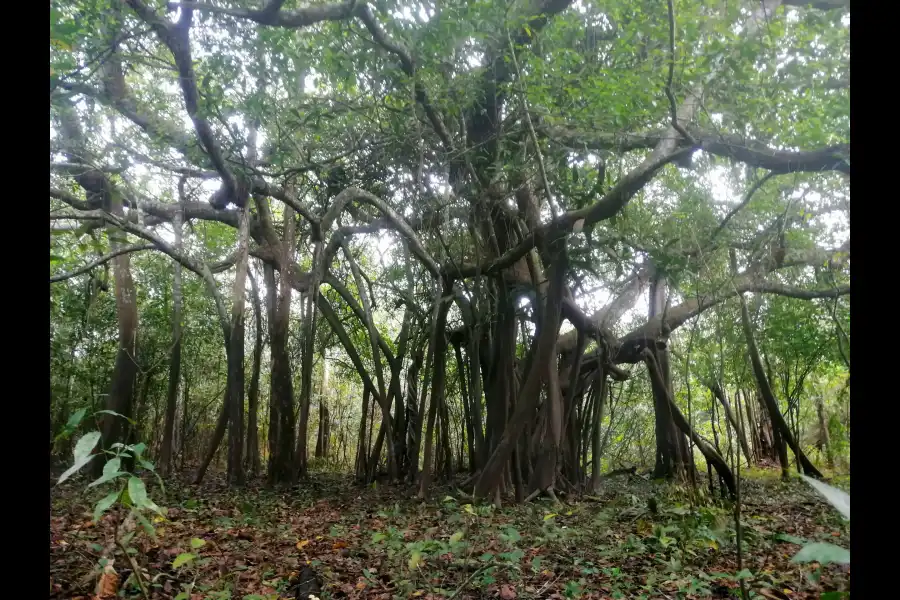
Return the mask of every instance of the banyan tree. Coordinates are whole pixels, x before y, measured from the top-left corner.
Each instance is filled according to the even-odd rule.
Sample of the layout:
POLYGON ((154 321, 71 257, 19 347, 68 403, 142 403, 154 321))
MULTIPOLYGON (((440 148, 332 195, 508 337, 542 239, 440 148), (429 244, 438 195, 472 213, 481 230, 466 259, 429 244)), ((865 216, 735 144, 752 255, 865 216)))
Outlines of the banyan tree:
MULTIPOLYGON (((596 488, 600 481, 604 414, 615 391, 635 377, 646 378, 655 427, 654 476, 692 478, 701 456, 730 491, 735 477, 717 444, 698 432, 672 375, 690 352, 688 331, 727 327, 747 354, 752 381, 734 395, 713 371, 701 374, 741 435, 748 460, 764 428, 784 469, 793 456, 806 474, 819 475, 778 404, 781 392, 767 368, 755 310, 770 297, 827 307, 849 294, 849 11, 844 1, 612 2, 552 0, 304 3, 288 1, 51 1, 50 144, 51 255, 79 243, 87 248, 68 269, 51 264, 52 285, 111 272, 119 348, 105 394, 105 408, 133 419, 140 394, 143 319, 134 300, 144 282, 132 275, 135 253, 162 252, 173 264, 171 279, 160 284, 173 294, 167 402, 159 417, 162 465, 171 468, 178 394, 185 394, 183 313, 199 308, 182 303, 184 285, 203 286, 228 372, 194 478, 199 481, 223 445, 229 481, 237 485, 264 469, 271 484, 298 481, 329 448, 329 429, 338 408, 326 406, 313 370, 323 343, 332 345, 353 374, 361 415, 349 443, 358 477, 414 481, 423 498, 433 480, 466 471, 475 496, 497 500, 596 488)), ((140 435, 127 421, 105 413, 101 427, 105 446, 140 435)))

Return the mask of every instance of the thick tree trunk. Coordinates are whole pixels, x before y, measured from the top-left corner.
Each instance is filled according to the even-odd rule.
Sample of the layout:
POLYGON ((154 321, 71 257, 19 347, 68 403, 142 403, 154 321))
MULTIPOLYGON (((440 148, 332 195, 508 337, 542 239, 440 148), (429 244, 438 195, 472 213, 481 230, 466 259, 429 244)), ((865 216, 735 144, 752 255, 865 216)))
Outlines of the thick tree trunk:
POLYGON ((251 379, 248 391, 248 419, 246 459, 248 471, 251 478, 258 476, 261 470, 258 423, 259 403, 259 387, 261 363, 263 344, 262 318, 258 287, 252 272, 248 271, 248 275, 251 285, 251 299, 255 320, 255 339, 251 379))
POLYGON ((230 352, 228 358, 228 386, 229 390, 228 401, 229 410, 227 478, 231 485, 244 485, 244 475, 242 458, 244 442, 244 335, 245 293, 249 254, 249 210, 245 208, 241 210, 238 234, 237 260, 232 303, 230 352))
MULTIPOLYGON (((782 477, 787 478, 787 458, 784 446, 790 446, 803 470, 806 475, 821 479, 822 475, 810 461, 791 432, 782 415, 763 366, 753 333, 748 307, 743 294, 738 295, 741 306, 741 320, 753 371, 759 390, 772 423, 776 446, 779 450, 779 457, 782 462, 782 477)), ((732 271, 736 271, 736 259, 733 249, 731 253, 732 271)))
POLYGON ((295 427, 293 377, 290 358, 287 346, 289 333, 291 298, 292 291, 288 269, 281 269, 277 287, 273 271, 270 267, 266 267, 268 309, 270 328, 270 351, 271 359, 269 444, 270 452, 267 478, 269 485, 284 484, 292 481, 294 469, 294 431, 295 427))
MULTIPOLYGON (((656 458, 653 477, 666 478, 687 474, 687 469, 694 469, 693 459, 690 455, 684 434, 679 430, 674 422, 668 399, 672 395, 671 378, 667 347, 665 342, 658 342, 653 350, 654 358, 660 369, 662 379, 651 377, 651 386, 654 402, 655 433, 656 441, 656 458)), ((656 277, 651 284, 650 291, 649 319, 652 319, 665 310, 667 292, 665 279, 656 277)))
MULTIPOLYGON (((182 267, 180 263, 174 261, 174 267, 172 293, 173 297, 172 320, 172 332, 173 344, 170 358, 168 388, 165 417, 160 454, 160 472, 164 475, 171 473, 173 449, 173 440, 181 366, 182 332, 182 267)), ((175 213, 173 224, 175 240, 175 247, 180 251, 182 247, 182 212, 179 208, 175 213)))
MULTIPOLYGON (((112 259, 118 332, 118 348, 105 408, 132 419, 133 401, 137 371, 136 361, 138 318, 135 288, 130 269, 130 254, 126 253, 112 259)), ((129 425, 122 417, 106 414, 101 420, 100 426, 104 448, 108 448, 115 442, 125 441, 126 435, 122 431, 129 425)), ((108 194, 108 208, 112 214, 120 218, 125 218, 120 194, 108 194)), ((124 235, 110 227, 109 233, 110 245, 114 250, 124 243, 124 235)), ((95 460, 92 466, 95 476, 100 476, 104 464, 104 460, 95 460)))
POLYGON ((561 319, 561 309, 565 275, 567 268, 564 240, 561 244, 554 244, 551 250, 553 261, 548 272, 548 284, 545 299, 541 299, 544 308, 538 329, 533 359, 517 399, 514 413, 510 419, 492 454, 485 465, 475 485, 475 495, 483 498, 498 489, 503 473, 516 446, 519 437, 532 417, 539 400, 542 383, 550 380, 550 368, 555 369, 556 343, 561 319))

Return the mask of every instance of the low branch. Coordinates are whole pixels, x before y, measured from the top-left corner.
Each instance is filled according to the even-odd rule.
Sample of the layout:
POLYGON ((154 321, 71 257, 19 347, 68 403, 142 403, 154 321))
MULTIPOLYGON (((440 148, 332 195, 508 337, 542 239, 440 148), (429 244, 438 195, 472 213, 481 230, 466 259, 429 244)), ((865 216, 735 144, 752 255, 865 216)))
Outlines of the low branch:
POLYGON ((155 244, 132 244, 134 245, 124 246, 98 258, 75 270, 65 273, 59 275, 51 276, 49 282, 54 283, 64 281, 85 273, 96 267, 105 263, 120 255, 126 254, 139 251, 148 250, 156 248, 155 244))

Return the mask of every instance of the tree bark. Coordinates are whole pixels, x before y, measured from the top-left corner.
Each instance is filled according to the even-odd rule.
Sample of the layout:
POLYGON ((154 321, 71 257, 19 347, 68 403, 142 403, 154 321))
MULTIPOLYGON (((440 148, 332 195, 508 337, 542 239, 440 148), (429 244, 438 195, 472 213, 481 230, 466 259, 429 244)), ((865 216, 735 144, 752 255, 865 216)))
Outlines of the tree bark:
POLYGON ((595 493, 599 490, 601 474, 602 441, 601 428, 604 412, 607 383, 607 377, 601 366, 594 387, 591 435, 592 443, 592 461, 591 488, 595 493))
POLYGON ((649 349, 643 349, 643 355, 651 378, 656 380, 658 387, 666 391, 666 399, 674 423, 684 435, 690 436, 694 443, 701 451, 708 463, 711 463, 726 485, 733 498, 736 492, 734 476, 724 458, 711 446, 693 430, 688 421, 681 412, 664 383, 663 376, 653 352, 649 349))
POLYGON ((248 208, 242 208, 238 236, 237 260, 232 302, 230 351, 228 358, 228 383, 229 393, 228 402, 229 410, 227 478, 231 485, 244 485, 244 475, 242 458, 244 442, 244 338, 245 292, 249 258, 249 223, 250 217, 248 208))
POLYGON ((246 460, 250 478, 255 478, 261 471, 258 431, 259 395, 259 387, 261 363, 263 344, 262 318, 258 286, 252 272, 248 270, 248 275, 251 285, 251 302, 253 309, 255 321, 255 340, 251 378, 248 391, 248 426, 246 438, 247 442, 246 460))
POLYGON ((434 352, 432 387, 425 440, 423 464, 418 495, 418 499, 426 499, 432 473, 432 461, 434 429, 436 415, 444 400, 444 392, 446 377, 446 357, 447 341, 445 333, 447 315, 450 303, 441 301, 445 294, 452 291, 445 285, 437 300, 438 308, 433 332, 434 352))
POLYGON ((752 461, 752 457, 744 430, 738 418, 739 414, 735 414, 730 405, 721 386, 716 381, 710 381, 705 383, 715 397, 722 405, 727 419, 736 433, 740 447, 749 464, 752 461))
MULTIPOLYGON (((791 432, 779 408, 778 403, 765 372, 752 330, 752 326, 746 300, 742 294, 738 295, 741 307, 741 320, 753 371, 759 390, 773 427, 773 432, 776 437, 775 443, 779 450, 779 457, 782 462, 782 477, 787 479, 787 458, 784 446, 790 446, 803 470, 806 475, 821 479, 822 475, 810 461, 791 432)), ((732 272, 736 272, 736 257, 733 249, 731 253, 732 272)))
POLYGON ((485 497, 496 490, 500 484, 502 475, 513 452, 519 438, 538 404, 542 383, 550 379, 550 369, 555 367, 556 344, 561 318, 561 309, 567 263, 564 240, 562 244, 554 244, 550 250, 553 261, 549 270, 547 291, 539 327, 532 362, 517 399, 514 413, 507 424, 492 454, 485 465, 475 485, 475 496, 485 497))
MULTIPOLYGON (((182 338, 182 265, 175 261, 174 266, 172 293, 173 297, 172 320, 172 333, 173 343, 170 360, 167 399, 162 443, 160 454, 160 471, 163 475, 167 475, 171 472, 173 449, 173 437, 177 405, 177 399, 180 379, 182 338)), ((175 240, 175 247, 180 251, 182 247, 182 211, 179 207, 173 220, 173 225, 175 240)))

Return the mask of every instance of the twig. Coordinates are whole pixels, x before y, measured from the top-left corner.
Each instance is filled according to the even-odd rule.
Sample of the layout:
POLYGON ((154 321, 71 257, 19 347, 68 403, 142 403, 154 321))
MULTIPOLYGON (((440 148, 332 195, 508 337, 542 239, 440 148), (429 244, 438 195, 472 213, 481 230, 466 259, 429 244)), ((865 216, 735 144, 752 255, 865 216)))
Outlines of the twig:
POLYGON ((520 95, 522 107, 529 136, 534 146, 543 187, 554 219, 557 219, 557 210, 554 204, 553 197, 550 190, 543 157, 538 142, 531 118, 527 102, 526 89, 518 63, 512 39, 507 30, 507 37, 509 41, 511 58, 517 75, 517 80, 520 86, 520 95))
POLYGON ((473 572, 454 592, 447 600, 453 600, 459 595, 472 579, 490 567, 495 566, 491 563, 488 563, 473 572))

